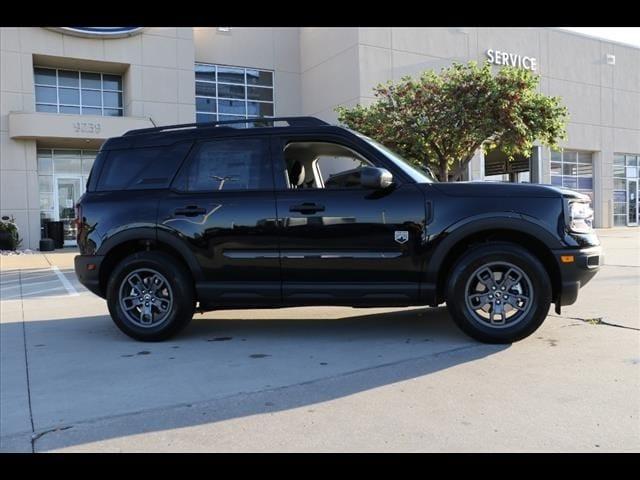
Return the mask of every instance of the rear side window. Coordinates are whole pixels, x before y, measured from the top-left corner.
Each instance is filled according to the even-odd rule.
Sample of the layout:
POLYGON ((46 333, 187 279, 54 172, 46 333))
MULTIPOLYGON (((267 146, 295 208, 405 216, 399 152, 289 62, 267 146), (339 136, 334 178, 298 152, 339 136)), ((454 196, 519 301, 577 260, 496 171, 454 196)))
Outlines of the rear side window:
POLYGON ((176 186, 181 189, 189 191, 217 191, 273 189, 273 180, 268 141, 263 138, 235 138, 231 139, 208 141, 200 144, 184 170, 181 174, 176 186))
POLYGON ((114 150, 109 152, 101 172, 97 187, 97 191, 152 189, 167 188, 189 149, 191 142, 181 142, 170 146, 139 148, 124 150, 114 150))
POLYGON ((95 186, 95 181, 104 161, 109 152, 100 150, 98 153, 93 163, 87 180, 86 187, 87 191, 94 191, 96 187, 95 186))

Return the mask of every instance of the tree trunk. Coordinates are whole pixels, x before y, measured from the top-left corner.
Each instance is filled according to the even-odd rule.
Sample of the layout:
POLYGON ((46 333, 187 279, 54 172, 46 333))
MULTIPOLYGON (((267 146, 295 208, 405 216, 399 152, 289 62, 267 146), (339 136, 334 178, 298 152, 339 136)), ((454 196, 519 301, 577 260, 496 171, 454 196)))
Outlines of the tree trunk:
POLYGON ((468 165, 471 160, 471 157, 464 159, 464 161, 460 162, 456 169, 454 171, 452 175, 452 180, 455 181, 459 181, 462 176, 467 169, 468 165))
POLYGON ((446 160, 442 161, 441 161, 439 174, 441 183, 442 182, 448 182, 448 168, 446 160))

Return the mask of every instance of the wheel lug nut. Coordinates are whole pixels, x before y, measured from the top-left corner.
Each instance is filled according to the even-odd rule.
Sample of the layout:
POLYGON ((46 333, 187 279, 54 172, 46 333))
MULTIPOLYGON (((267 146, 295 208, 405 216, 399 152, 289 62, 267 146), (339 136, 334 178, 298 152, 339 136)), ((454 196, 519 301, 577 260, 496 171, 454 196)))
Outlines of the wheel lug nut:
POLYGON ((499 304, 500 304, 500 303, 499 299, 496 303, 499 304))
POLYGON ((492 286, 492 290, 496 290, 496 289, 495 285, 493 288, 492 286))

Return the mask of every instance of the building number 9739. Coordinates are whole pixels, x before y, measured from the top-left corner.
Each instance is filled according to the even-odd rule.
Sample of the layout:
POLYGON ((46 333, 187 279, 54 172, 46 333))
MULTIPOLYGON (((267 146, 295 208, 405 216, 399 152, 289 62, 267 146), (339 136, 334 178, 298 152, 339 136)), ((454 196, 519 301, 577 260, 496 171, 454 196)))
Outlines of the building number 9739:
POLYGON ((76 133, 92 133, 96 134, 100 133, 101 127, 100 123, 86 122, 74 122, 73 127, 76 133))

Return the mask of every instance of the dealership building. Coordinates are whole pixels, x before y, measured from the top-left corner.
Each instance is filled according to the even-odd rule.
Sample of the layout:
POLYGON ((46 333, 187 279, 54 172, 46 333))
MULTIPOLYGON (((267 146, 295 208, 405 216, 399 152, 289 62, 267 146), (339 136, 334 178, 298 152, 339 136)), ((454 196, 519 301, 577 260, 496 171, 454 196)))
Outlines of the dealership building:
POLYGON ((23 240, 23 248, 37 248, 47 220, 62 220, 66 226, 67 244, 73 244, 74 203, 81 194, 97 151, 104 140, 132 129, 171 124, 265 116, 311 115, 336 123, 336 106, 366 104, 373 100, 372 88, 379 83, 470 60, 491 62, 496 70, 507 64, 532 70, 541 76, 540 89, 546 94, 560 97, 569 110, 568 137, 558 152, 538 145, 529 157, 508 163, 502 154, 476 154, 465 177, 470 180, 531 182, 566 186, 591 195, 596 227, 638 226, 638 187, 640 171, 640 48, 551 28, 246 28, 234 27, 154 28, 150 27, 74 28, 4 27, 0 29, 0 97, 0 215, 15 217, 23 240))

